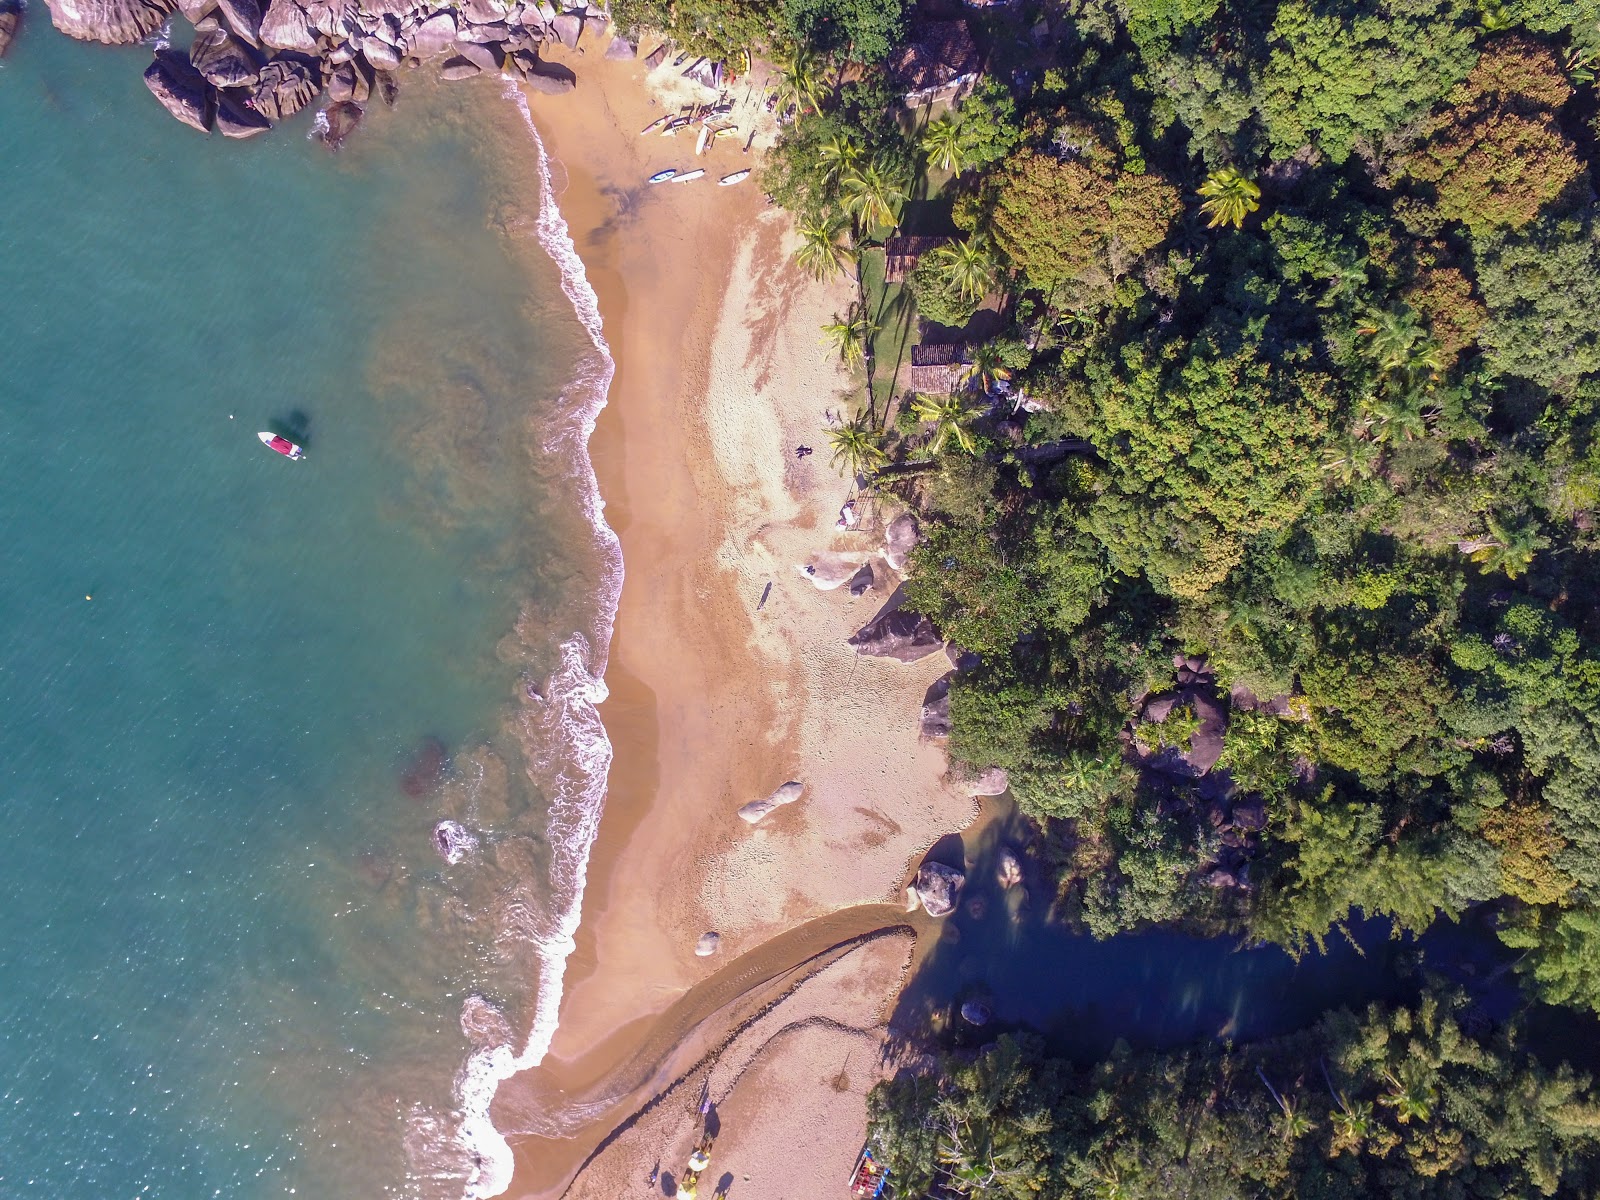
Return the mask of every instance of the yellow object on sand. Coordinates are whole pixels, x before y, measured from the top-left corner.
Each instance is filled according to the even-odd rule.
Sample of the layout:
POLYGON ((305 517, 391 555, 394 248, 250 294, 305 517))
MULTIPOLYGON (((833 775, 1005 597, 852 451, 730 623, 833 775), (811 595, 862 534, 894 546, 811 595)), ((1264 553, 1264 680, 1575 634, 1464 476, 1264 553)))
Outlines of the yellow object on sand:
POLYGON ((688 1161, 688 1169, 698 1172, 703 1172, 709 1165, 709 1155, 704 1149, 697 1149, 690 1157, 688 1161))

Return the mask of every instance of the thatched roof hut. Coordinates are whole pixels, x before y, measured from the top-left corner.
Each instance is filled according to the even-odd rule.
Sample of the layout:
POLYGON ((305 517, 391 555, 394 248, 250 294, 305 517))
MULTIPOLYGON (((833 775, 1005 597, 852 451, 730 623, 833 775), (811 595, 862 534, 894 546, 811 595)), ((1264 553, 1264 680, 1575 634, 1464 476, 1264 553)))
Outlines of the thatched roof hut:
POLYGON ((893 236, 885 240, 884 247, 886 259, 886 280, 891 283, 903 283, 922 256, 947 243, 952 239, 945 237, 905 236, 893 236))

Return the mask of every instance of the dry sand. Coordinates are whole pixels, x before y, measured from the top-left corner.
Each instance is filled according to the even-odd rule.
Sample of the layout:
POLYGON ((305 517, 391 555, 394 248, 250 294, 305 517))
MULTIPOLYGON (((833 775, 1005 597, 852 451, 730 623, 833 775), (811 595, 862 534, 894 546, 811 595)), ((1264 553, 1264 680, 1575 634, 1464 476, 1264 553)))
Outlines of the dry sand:
MULTIPOLYGON (((581 80, 574 94, 528 99, 558 171, 559 200, 596 292, 619 371, 592 446, 610 521, 621 537, 626 569, 603 716, 617 751, 558 1032, 538 1087, 508 1087, 495 1115, 502 1128, 531 1128, 528 1097, 555 1082, 595 1081, 615 1070, 650 1039, 652 1021, 725 962, 825 913, 896 897, 909 865, 939 836, 970 821, 975 803, 943 782, 943 749, 918 740, 918 710, 925 689, 950 666, 942 654, 911 665, 856 656, 844 639, 881 607, 896 584, 879 562, 879 584, 863 598, 818 590, 797 568, 817 551, 872 552, 877 532, 835 533, 834 523, 849 487, 827 464, 826 413, 846 410, 859 387, 820 344, 819 327, 850 304, 852 284, 816 285, 792 267, 790 220, 765 202, 756 177, 724 189, 714 179, 757 162, 742 152, 747 125, 696 160, 691 137, 640 136, 638 131, 684 99, 677 72, 603 60, 595 44, 569 59, 581 80), (805 783, 804 797, 750 828, 734 812, 789 779, 805 783), (704 180, 652 186, 643 181, 665 166, 706 168, 704 180), (696 959, 693 945, 706 929, 723 935, 718 957, 696 959), (800 443, 818 452, 796 460, 800 443)), ((791 1081, 848 1045, 817 1028, 794 1042, 808 1047, 792 1065, 775 1052, 761 1071, 791 1081)), ((543 1195, 555 1179, 548 1142, 522 1144, 511 1196, 543 1195)), ((745 120, 759 109, 759 94, 738 84, 745 120)), ((748 1147, 751 1176, 767 1154, 748 1147)), ((604 1136, 590 1127, 576 1141, 604 1136)))

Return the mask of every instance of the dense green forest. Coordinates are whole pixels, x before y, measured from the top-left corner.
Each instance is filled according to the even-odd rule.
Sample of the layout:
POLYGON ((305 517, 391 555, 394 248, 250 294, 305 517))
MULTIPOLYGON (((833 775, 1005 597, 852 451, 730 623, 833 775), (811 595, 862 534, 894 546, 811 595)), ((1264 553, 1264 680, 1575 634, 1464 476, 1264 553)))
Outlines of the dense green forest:
POLYGON ((1213 1046, 1170 1053, 1136 1053, 1122 1047, 1086 1070, 1045 1058, 1035 1040, 1004 1037, 973 1055, 948 1056, 929 1070, 907 1073, 875 1089, 868 1102, 872 1137, 888 1162, 896 1195, 921 1197, 936 1183, 969 1195, 1020 1200, 1066 1196, 1113 1200, 1229 1200, 1236 1197, 1280 1197, 1286 1200, 1590 1197, 1600 1186, 1600 1095, 1563 1065, 1551 1069, 1515 1049, 1510 1036, 1472 1030, 1471 1008, 1452 998, 1427 993, 1415 1007, 1334 1013, 1301 1034, 1240 1048, 1213 1046))

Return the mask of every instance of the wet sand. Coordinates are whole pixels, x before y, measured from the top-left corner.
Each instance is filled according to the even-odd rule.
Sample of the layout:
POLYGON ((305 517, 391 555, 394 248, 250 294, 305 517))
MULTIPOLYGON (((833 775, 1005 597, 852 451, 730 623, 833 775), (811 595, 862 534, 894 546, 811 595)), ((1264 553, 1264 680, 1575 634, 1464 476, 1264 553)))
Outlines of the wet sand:
MULTIPOLYGON (((971 819, 974 802, 943 784, 943 749, 917 739, 917 717, 924 690, 950 666, 942 654, 912 664, 857 658, 844 639, 886 602, 896 582, 880 565, 877 587, 860 598, 818 590, 797 569, 814 551, 857 551, 863 560, 881 541, 876 529, 838 535, 832 525, 849 487, 828 465, 825 412, 848 409, 854 383, 821 346, 818 329, 851 302, 851 283, 814 284, 790 264, 790 221, 765 203, 756 177, 723 189, 714 179, 757 163, 740 134, 695 159, 692 135, 640 137, 639 131, 687 97, 676 72, 601 60, 599 43, 569 58, 581 81, 572 95, 528 99, 553 160, 560 203, 598 298, 618 370, 591 447, 611 523, 621 537, 626 571, 602 714, 616 753, 555 1043, 543 1067, 503 1086, 494 1113, 519 1153, 511 1196, 549 1195, 615 1119, 609 1112, 566 1113, 563 1144, 514 1135, 548 1125, 562 1090, 570 1100, 637 1061, 662 1038, 661 1016, 739 955, 782 974, 787 932, 832 912, 897 898, 907 869, 934 839, 971 819), (804 797, 751 828, 734 811, 792 778, 807 785, 804 797), (665 166, 706 169, 696 182, 650 186, 644 180, 665 166), (710 929, 723 936, 717 957, 695 958, 695 940, 710 929), (818 451, 802 461, 792 451, 803 442, 818 451)), ((726 999, 697 1017, 697 1024, 731 1021, 726 999)), ((873 921, 890 922, 895 910, 878 906, 873 921)))

